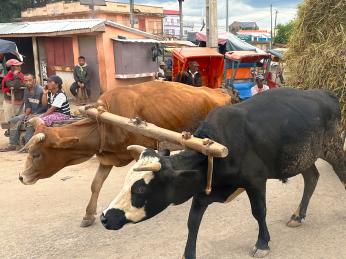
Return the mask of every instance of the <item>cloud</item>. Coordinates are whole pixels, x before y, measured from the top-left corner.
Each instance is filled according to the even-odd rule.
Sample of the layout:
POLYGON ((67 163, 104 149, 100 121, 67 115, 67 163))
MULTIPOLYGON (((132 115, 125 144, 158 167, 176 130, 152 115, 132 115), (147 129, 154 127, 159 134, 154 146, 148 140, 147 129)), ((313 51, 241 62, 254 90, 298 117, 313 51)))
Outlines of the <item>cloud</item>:
MULTIPOLYGON (((262 1, 254 0, 229 0, 229 23, 236 21, 255 21, 261 29, 270 29, 270 4, 273 3, 273 24, 274 26, 275 10, 278 10, 277 20, 277 24, 282 23, 286 23, 294 18, 297 12, 297 5, 303 0, 287 0, 283 1, 275 0, 271 1, 267 0, 262 1)), ((205 16, 205 0, 187 0, 183 2, 183 13, 185 21, 193 22, 198 28, 202 22, 202 20, 205 16)), ((174 10, 179 10, 178 0, 169 0, 165 1, 157 0, 134 0, 135 4, 143 4, 148 5, 161 6, 165 9, 174 10)), ((218 2, 218 24, 219 30, 225 30, 226 24, 226 1, 224 0, 218 2)), ((121 0, 119 1, 128 3, 128 0, 121 0)))

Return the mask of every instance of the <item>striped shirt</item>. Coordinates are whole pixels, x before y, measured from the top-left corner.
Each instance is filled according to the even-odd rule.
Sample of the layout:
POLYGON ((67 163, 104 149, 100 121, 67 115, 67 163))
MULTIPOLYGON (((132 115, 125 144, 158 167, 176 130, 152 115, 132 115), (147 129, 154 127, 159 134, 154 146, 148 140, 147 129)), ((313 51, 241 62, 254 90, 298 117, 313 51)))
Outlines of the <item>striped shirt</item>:
POLYGON ((62 90, 58 90, 55 94, 48 92, 48 104, 49 108, 53 106, 54 107, 56 108, 55 112, 58 112, 66 115, 70 115, 70 107, 68 102, 67 97, 63 91, 62 90))

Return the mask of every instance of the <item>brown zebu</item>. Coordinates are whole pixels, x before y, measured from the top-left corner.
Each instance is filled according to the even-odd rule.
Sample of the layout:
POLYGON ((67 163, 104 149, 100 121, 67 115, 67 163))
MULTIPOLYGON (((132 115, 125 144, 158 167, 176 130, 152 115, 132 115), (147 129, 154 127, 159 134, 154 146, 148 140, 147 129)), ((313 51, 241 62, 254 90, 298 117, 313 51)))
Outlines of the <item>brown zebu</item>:
MULTIPOLYGON (((25 166, 25 170, 19 175, 19 179, 25 184, 34 184, 37 180, 50 177, 66 166, 82 163, 96 154, 100 164, 92 183, 91 188, 92 194, 86 210, 81 226, 85 227, 94 224, 98 195, 103 184, 113 166, 124 166, 130 163, 133 159, 126 146, 136 144, 156 148, 158 144, 155 140, 139 135, 135 135, 115 126, 98 123, 94 120, 86 119, 73 124, 58 128, 49 128, 42 125, 37 125, 35 135, 29 143, 30 147, 25 166)), ((109 112, 129 118, 139 117, 144 120, 155 124, 161 127, 175 131, 188 131, 193 132, 213 108, 230 103, 231 99, 227 93, 223 93, 220 89, 211 89, 204 87, 196 88, 174 82, 152 81, 136 85, 116 88, 103 94, 98 101, 109 112)))

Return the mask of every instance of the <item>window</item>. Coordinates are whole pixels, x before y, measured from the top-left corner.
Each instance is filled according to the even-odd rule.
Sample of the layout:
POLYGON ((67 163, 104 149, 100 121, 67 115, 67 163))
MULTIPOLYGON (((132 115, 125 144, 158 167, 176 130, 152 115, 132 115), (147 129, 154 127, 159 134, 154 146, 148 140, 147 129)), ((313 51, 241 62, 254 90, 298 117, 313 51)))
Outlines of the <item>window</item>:
POLYGON ((157 69, 157 63, 152 61, 152 48, 156 45, 153 43, 140 43, 124 42, 114 41, 114 49, 115 69, 115 73, 117 78, 134 78, 147 76, 151 75, 155 73, 157 69))

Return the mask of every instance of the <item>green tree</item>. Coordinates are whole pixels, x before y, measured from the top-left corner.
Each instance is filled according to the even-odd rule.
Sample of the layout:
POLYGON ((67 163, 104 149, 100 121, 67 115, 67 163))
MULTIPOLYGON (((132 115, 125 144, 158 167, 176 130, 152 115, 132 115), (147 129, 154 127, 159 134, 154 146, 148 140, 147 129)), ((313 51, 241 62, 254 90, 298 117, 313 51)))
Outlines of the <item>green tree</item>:
POLYGON ((289 40, 292 33, 292 31, 294 27, 295 20, 291 20, 289 23, 285 24, 278 24, 276 30, 277 30, 276 35, 273 42, 283 44, 287 44, 289 40))

